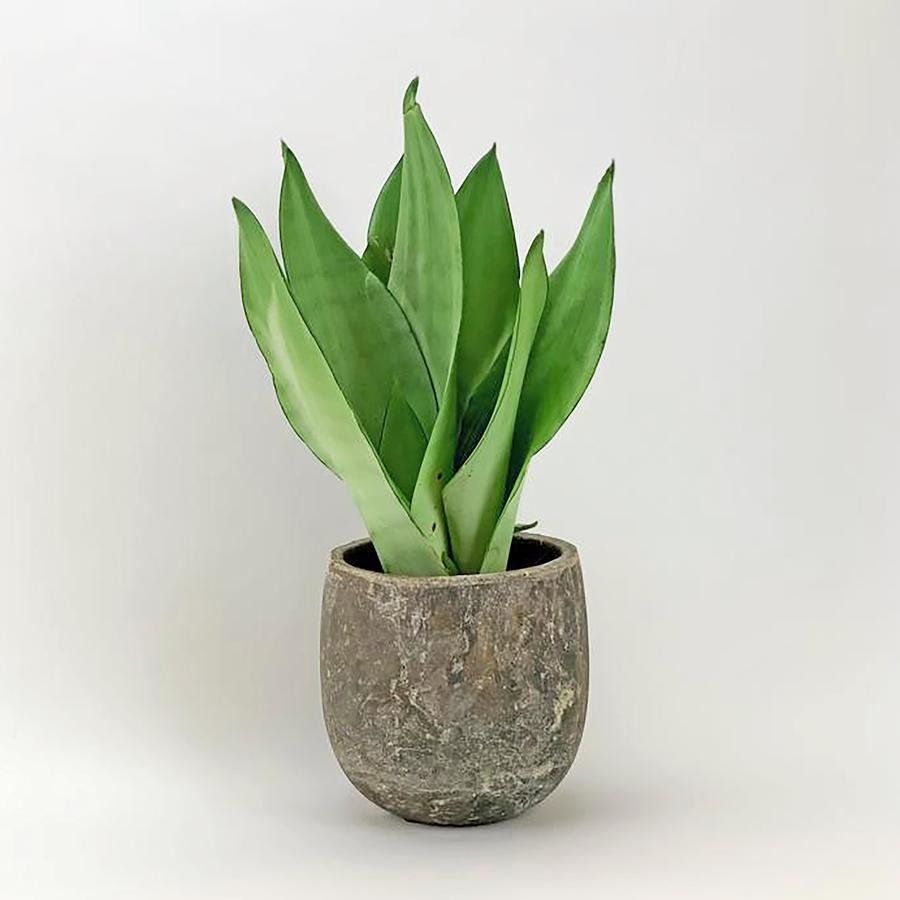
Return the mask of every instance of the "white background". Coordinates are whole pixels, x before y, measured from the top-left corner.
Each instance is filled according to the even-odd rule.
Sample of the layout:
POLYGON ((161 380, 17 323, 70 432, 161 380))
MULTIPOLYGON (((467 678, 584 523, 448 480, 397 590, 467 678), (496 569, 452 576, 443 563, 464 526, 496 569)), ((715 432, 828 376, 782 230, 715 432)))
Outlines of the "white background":
POLYGON ((230 898, 581 895, 628 898, 896 898, 900 892, 900 495, 898 119, 900 12, 891 0, 582 2, 126 2, 8 3, 0 14, 0 511, 0 895, 4 898, 230 898), (611 336, 595 382, 574 417, 533 467, 521 515, 580 545, 589 597, 593 681, 588 724, 578 762, 555 795, 522 819, 482 829, 424 829, 390 818, 355 794, 331 758, 318 704, 318 599, 327 550, 362 531, 347 495, 290 433, 241 313, 231 193, 274 224, 282 137, 297 151, 328 214, 361 247, 370 205, 401 149, 401 95, 412 74, 456 182, 496 139, 522 248, 544 227, 551 265, 572 241, 597 179, 614 155, 619 272, 611 336))

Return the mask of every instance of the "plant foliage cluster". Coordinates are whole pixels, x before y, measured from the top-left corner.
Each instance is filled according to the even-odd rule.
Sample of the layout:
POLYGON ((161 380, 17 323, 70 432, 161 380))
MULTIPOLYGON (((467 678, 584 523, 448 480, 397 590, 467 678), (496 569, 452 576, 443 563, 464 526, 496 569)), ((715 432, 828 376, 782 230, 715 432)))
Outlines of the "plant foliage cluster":
POLYGON ((579 400, 595 370, 605 342, 611 314, 615 264, 611 166, 600 181, 573 246, 549 276, 544 260, 542 232, 531 243, 520 270, 516 239, 494 147, 474 167, 455 193, 439 148, 416 100, 417 79, 407 89, 403 105, 404 152, 377 198, 361 257, 344 241, 324 215, 294 154, 285 145, 279 216, 282 266, 253 212, 235 199, 240 238, 240 278, 246 317, 269 368, 281 407, 300 439, 349 487, 386 573, 438 575, 502 571, 506 567, 522 485, 532 457, 552 438, 579 400))

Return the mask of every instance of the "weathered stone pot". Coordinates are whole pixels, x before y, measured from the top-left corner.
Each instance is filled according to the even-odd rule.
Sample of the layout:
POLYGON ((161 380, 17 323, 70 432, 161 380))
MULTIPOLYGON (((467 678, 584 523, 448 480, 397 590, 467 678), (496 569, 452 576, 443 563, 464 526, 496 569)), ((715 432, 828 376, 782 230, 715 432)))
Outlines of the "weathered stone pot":
POLYGON ((321 681, 325 723, 335 755, 346 776, 365 797, 389 811, 415 822, 458 825, 490 823, 516 816, 544 799, 559 783, 573 762, 584 727, 588 689, 588 650, 583 583, 577 551, 570 543, 532 534, 514 539, 508 571, 498 574, 424 578, 383 575, 370 541, 358 541, 333 550, 324 591, 321 634, 321 681))

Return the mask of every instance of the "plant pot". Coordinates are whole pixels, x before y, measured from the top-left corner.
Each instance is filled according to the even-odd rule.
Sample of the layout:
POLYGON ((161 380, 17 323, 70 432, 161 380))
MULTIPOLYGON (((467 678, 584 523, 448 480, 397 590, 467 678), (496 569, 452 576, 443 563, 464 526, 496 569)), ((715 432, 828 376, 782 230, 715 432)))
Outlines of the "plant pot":
POLYGON ((425 578, 383 575, 370 541, 358 541, 333 550, 324 590, 321 632, 321 684, 326 727, 336 759, 353 785, 373 803, 412 822, 453 825, 480 824, 512 818, 541 801, 558 785, 573 761, 583 732, 588 690, 588 647, 583 583, 577 550, 567 542, 532 534, 515 537, 506 573, 425 578))

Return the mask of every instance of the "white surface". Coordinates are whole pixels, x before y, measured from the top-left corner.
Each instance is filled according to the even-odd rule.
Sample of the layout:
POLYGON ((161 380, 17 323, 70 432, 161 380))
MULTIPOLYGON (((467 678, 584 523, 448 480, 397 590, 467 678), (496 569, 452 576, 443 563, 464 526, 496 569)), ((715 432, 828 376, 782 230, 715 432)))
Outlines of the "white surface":
POLYGON ((0 249, 0 399, 5 420, 0 463, 0 897, 266 898, 318 896, 551 896, 565 888, 619 898, 895 898, 900 890, 900 708, 898 300, 898 9, 885 2, 491 3, 88 2, 20 5, 0 11, 0 170, 4 177, 0 249), (547 803, 515 822, 470 831, 416 828, 387 817, 355 795, 329 756, 317 695, 318 594, 327 549, 361 531, 348 499, 285 425, 240 311, 230 194, 237 193, 273 224, 283 136, 297 151, 327 212, 360 246, 371 202, 399 152, 401 93, 417 72, 421 101, 456 178, 496 139, 522 247, 544 226, 551 264, 574 237, 596 180, 614 154, 619 272, 612 333, 597 379, 574 417, 533 468, 521 514, 580 545, 588 585, 593 667, 588 729, 575 769, 547 803))

